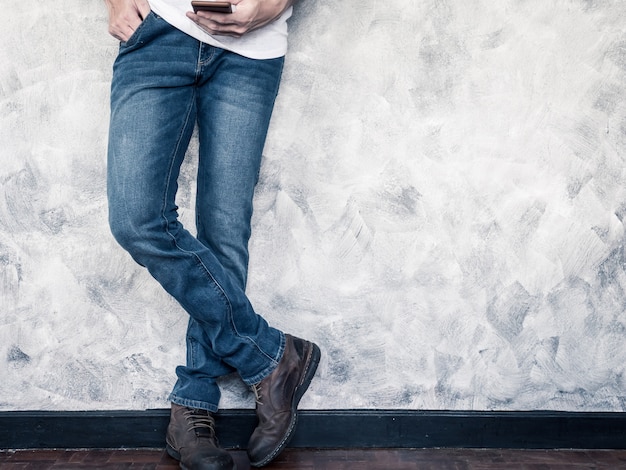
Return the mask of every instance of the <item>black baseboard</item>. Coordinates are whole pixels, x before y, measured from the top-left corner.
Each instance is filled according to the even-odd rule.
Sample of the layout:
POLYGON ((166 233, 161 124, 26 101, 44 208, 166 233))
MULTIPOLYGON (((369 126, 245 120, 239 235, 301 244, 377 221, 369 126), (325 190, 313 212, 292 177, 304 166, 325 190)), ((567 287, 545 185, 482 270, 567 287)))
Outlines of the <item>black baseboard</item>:
MULTIPOLYGON (((289 447, 312 448, 498 448, 531 449, 626 449, 626 413, 515 412, 464 412, 442 411, 366 410, 300 411, 298 427, 289 447)), ((169 410, 148 410, 144 411, 61 412, 0 412, 0 449, 76 448, 164 448, 164 436, 169 417, 169 410)), ((255 425, 254 410, 229 410, 218 413, 216 419, 221 445, 230 448, 244 448, 255 425)))

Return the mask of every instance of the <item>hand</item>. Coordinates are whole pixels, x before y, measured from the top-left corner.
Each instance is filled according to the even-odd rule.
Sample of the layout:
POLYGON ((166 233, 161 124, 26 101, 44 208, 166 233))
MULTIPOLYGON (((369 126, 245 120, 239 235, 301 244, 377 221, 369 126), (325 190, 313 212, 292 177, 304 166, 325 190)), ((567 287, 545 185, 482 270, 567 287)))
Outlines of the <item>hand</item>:
POLYGON ((123 42, 127 41, 132 35, 137 28, 150 12, 151 10, 147 0, 105 0, 109 13, 109 34, 123 42))
POLYGON ((202 11, 197 13, 189 12, 186 15, 208 33, 214 35, 222 35, 236 37, 240 37, 247 33, 262 27, 274 21, 289 7, 294 3, 294 0, 230 0, 235 6, 236 10, 232 13, 217 13, 202 11))

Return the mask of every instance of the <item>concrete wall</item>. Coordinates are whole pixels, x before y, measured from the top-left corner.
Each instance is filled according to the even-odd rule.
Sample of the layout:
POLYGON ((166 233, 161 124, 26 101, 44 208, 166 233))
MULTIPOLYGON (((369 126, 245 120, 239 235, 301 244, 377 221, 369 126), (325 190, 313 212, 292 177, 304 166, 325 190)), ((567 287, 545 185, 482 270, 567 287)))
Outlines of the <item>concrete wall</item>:
MULTIPOLYGON (((398 0, 394 2, 302 0, 292 26, 291 48, 266 150, 254 218, 249 294, 258 311, 279 328, 317 340, 324 352, 319 374, 302 403, 303 408, 397 408, 401 409, 619 411, 626 409, 626 260, 624 249, 626 122, 626 4, 621 0, 398 0)), ((106 223, 105 166, 110 70, 118 45, 106 32, 106 9, 100 0, 60 0, 39 3, 3 0, 0 34, 0 410, 138 409, 163 407, 174 380, 173 368, 183 360, 186 313, 112 240, 106 223)), ((183 221, 193 224, 193 145, 181 179, 180 202, 183 221)), ((224 408, 252 407, 248 391, 234 378, 224 380, 224 408)))

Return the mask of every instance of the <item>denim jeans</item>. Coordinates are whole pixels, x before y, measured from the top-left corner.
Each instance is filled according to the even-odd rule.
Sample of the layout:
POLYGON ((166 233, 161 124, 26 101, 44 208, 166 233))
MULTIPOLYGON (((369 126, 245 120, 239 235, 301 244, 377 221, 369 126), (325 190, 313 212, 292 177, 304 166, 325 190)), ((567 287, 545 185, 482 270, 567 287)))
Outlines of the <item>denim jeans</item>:
POLYGON ((283 354, 285 340, 283 332, 271 327, 255 312, 245 293, 253 193, 258 178, 261 156, 282 72, 283 59, 253 60, 199 42, 174 28, 152 12, 127 42, 122 43, 113 70, 107 177, 110 227, 115 238, 180 304, 189 315, 186 365, 175 368, 178 379, 169 398, 179 405, 216 411, 221 397, 216 378, 237 371, 246 385, 257 383, 272 372, 283 354), (199 149, 196 215, 197 235, 193 236, 179 221, 175 199, 180 168, 196 124, 198 129, 199 149))

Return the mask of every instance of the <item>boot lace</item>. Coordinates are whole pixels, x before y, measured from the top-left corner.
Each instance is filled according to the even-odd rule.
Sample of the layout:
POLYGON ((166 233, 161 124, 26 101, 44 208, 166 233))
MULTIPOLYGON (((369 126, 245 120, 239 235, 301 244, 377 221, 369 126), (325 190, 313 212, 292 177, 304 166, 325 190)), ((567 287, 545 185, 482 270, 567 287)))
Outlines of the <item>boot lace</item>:
POLYGON ((213 418, 206 410, 189 409, 184 412, 185 418, 189 426, 189 428, 193 430, 198 437, 207 437, 215 440, 215 423, 213 418))
POLYGON ((262 401, 261 400, 261 385, 259 384, 253 384, 252 386, 251 384, 251 389, 254 394, 255 398, 255 401, 257 405, 263 405, 262 401))

